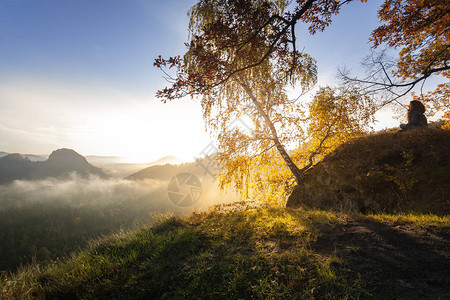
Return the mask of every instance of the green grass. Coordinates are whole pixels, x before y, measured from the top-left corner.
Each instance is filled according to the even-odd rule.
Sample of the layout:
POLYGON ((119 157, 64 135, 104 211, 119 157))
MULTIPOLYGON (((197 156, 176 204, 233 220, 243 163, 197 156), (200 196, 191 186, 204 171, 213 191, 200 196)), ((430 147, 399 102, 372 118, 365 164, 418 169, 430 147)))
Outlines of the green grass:
POLYGON ((68 258, 44 267, 32 265, 9 277, 4 273, 0 279, 2 298, 9 299, 151 299, 157 298, 172 299, 208 299, 215 298, 226 299, 253 298, 276 299, 332 299, 367 298, 372 296, 367 284, 360 275, 348 269, 346 263, 333 254, 326 255, 315 252, 313 246, 320 234, 318 226, 325 224, 339 226, 355 220, 369 219, 383 223, 404 222, 419 227, 435 226, 449 228, 450 218, 427 215, 415 216, 411 215, 403 216, 397 215, 365 216, 357 214, 348 215, 325 211, 266 207, 239 211, 198 213, 188 218, 168 217, 150 228, 142 228, 134 231, 115 234, 92 242, 88 248, 68 258))

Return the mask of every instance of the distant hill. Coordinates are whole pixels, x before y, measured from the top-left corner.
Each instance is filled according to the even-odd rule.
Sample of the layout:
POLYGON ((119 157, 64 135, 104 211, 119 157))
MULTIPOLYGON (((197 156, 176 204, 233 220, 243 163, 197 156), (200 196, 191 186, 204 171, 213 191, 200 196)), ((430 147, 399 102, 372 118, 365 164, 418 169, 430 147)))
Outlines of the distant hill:
POLYGON ((150 163, 152 165, 156 165, 173 164, 181 164, 182 162, 178 157, 171 155, 169 155, 161 158, 155 161, 150 163))
POLYGON ((151 166, 130 175, 124 179, 135 180, 155 179, 162 180, 168 180, 177 174, 183 172, 188 172, 192 170, 193 164, 174 165, 170 164, 163 165, 159 165, 151 166))
POLYGON ((133 180, 158 179, 159 180, 169 180, 178 173, 183 172, 187 168, 176 165, 168 164, 163 165, 159 165, 151 166, 130 175, 124 179, 133 180))
POLYGON ((103 169, 110 175, 114 177, 118 177, 122 178, 128 176, 148 167, 157 165, 174 164, 179 164, 183 162, 180 159, 174 156, 166 156, 157 160, 152 162, 142 163, 126 163, 127 158, 123 157, 111 156, 86 156, 86 159, 91 163, 103 169))
MULTIPOLYGON (((126 177, 125 179, 134 180, 156 179, 159 180, 169 180, 176 175, 180 173, 191 173, 197 176, 202 177, 209 177, 213 180, 214 168, 210 166, 210 161, 211 163, 209 156, 202 159, 193 162, 176 165, 172 164, 156 165, 150 166, 126 177)), ((160 162, 164 161, 164 157, 163 159, 159 160, 160 162)))
MULTIPOLYGON (((22 157, 27 158, 32 161, 43 161, 48 159, 48 155, 44 155, 28 154, 20 154, 22 157)), ((11 153, 0 151, 0 158, 8 155, 13 153, 11 153)))
POLYGON ((307 173, 301 185, 295 188, 287 203, 287 207, 296 207, 301 205, 323 209, 333 209, 347 211, 376 212, 415 212, 443 214, 450 214, 450 131, 436 128, 429 128, 423 130, 381 132, 369 135, 349 142, 342 145, 307 173))
POLYGON ((69 149, 58 149, 51 154, 46 161, 33 161, 26 157, 20 154, 9 154, 0 158, 0 184, 5 184, 15 180, 29 180, 42 179, 52 177, 57 177, 66 176, 73 172, 74 172, 81 176, 94 175, 105 177, 106 175, 101 169, 92 165, 82 156, 73 150, 69 149))

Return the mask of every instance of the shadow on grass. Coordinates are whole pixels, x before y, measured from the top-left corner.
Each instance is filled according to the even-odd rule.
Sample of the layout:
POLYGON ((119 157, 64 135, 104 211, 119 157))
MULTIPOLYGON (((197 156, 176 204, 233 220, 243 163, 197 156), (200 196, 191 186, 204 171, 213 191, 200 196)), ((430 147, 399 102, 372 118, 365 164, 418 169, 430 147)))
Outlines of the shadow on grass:
POLYGON ((448 227, 436 232, 429 230, 413 230, 405 226, 389 225, 374 221, 366 221, 362 222, 352 222, 348 224, 319 225, 321 235, 313 247, 315 251, 324 255, 334 254, 343 260, 352 273, 359 273, 367 284, 367 288, 375 298, 392 299, 450 299, 450 232, 448 227))
POLYGON ((381 299, 448 298, 450 294, 448 289, 450 264, 449 226, 443 225, 433 230, 431 226, 422 229, 416 226, 413 230, 403 223, 397 226, 365 217, 357 217, 352 221, 347 215, 315 210, 300 210, 276 208, 260 208, 224 213, 215 212, 196 214, 186 219, 170 218, 153 227, 109 237, 92 244, 90 248, 61 263, 40 272, 38 277, 31 273, 26 293, 47 299, 192 299, 226 299, 258 298, 269 299, 381 299))
POLYGON ((222 214, 214 213, 198 215, 186 220, 170 219, 151 229, 106 242, 101 243, 85 254, 85 258, 78 257, 72 268, 70 263, 65 265, 65 270, 60 268, 58 274, 52 273, 55 278, 79 277, 75 280, 60 284, 54 281, 41 282, 43 288, 41 293, 47 298, 63 298, 140 299, 225 298, 229 299, 250 298, 275 298, 280 299, 330 297, 334 296, 356 298, 363 293, 358 283, 348 284, 347 279, 336 276, 335 269, 340 266, 333 264, 333 258, 319 256, 310 251, 310 243, 316 239, 311 230, 315 221, 322 217, 311 214, 304 214, 296 210, 266 209, 222 214))

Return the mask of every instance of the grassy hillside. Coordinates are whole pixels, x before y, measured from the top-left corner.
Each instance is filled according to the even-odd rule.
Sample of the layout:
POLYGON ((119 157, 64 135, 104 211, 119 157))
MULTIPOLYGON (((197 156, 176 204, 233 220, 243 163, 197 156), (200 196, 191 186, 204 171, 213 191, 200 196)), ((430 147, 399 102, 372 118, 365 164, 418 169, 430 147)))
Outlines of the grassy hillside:
POLYGON ((392 215, 366 216, 358 214, 347 215, 315 210, 299 210, 280 208, 249 208, 237 210, 230 206, 207 213, 195 214, 188 218, 166 218, 153 227, 114 235, 91 243, 90 247, 62 262, 57 261, 47 267, 31 266, 11 278, 3 274, 1 282, 2 298, 7 299, 207 299, 215 298, 226 299, 253 298, 276 299, 343 299, 347 298, 380 299, 449 298, 450 258, 449 248, 450 218, 431 215, 392 215))
POLYGON ((381 132, 343 144, 320 163, 308 172, 303 183, 295 189, 288 201, 288 206, 293 207, 304 205, 311 207, 344 211, 379 212, 408 212, 437 213, 443 215, 450 213, 450 131, 436 128, 403 132, 381 132))
MULTIPOLYGON (((0 273, 0 290, 2 299, 245 299, 253 298, 268 299, 450 299, 450 154, 450 131, 431 129, 399 133, 395 132, 378 133, 343 145, 308 173, 302 186, 296 188, 287 203, 294 208, 254 207, 245 202, 227 206, 220 206, 206 213, 197 213, 185 218, 163 217, 151 227, 143 227, 133 231, 123 232, 92 241, 89 246, 67 258, 53 259, 51 263, 44 265, 33 264, 14 274, 0 273)), ((133 179, 142 179, 154 176, 157 168, 148 168, 133 179)), ((168 169, 167 176, 179 168, 174 166, 168 169)))

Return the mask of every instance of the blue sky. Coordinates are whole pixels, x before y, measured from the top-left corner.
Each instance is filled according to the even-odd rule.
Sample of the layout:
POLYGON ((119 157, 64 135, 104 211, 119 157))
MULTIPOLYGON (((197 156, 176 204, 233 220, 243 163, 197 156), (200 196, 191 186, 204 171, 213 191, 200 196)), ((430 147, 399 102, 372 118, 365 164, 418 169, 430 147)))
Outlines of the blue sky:
POLYGON ((84 84, 96 83, 114 84, 130 90, 141 89, 153 82, 152 65, 154 57, 162 53, 178 53, 183 50, 183 42, 186 38, 186 11, 190 6, 189 1, 110 1, 97 0, 71 1, 3 0, 0 4, 0 35, 1 41, 0 45, 2 77, 12 74, 31 74, 52 80, 72 83, 77 82, 84 84))
MULTIPOLYGON (((58 148, 65 147, 72 148, 84 155, 109 155, 126 156, 135 161, 150 161, 169 154, 178 156, 185 160, 193 159, 211 141, 203 125, 199 103, 186 99, 163 105, 154 96, 156 90, 165 86, 161 72, 152 66, 154 58, 161 54, 165 56, 182 54, 188 37, 186 12, 195 1, 172 0, 160 1, 132 0, 125 1, 111 0, 0 0, 0 151, 47 154, 58 148)), ((360 60, 367 55, 370 48, 367 37, 378 24, 376 13, 381 1, 373 0, 366 4, 354 3, 346 6, 325 32, 310 37, 301 23, 298 27, 298 47, 318 59, 320 85, 333 83, 338 66, 347 65, 358 73, 360 60)), ((398 122, 383 114, 381 127, 392 126, 398 122)))

